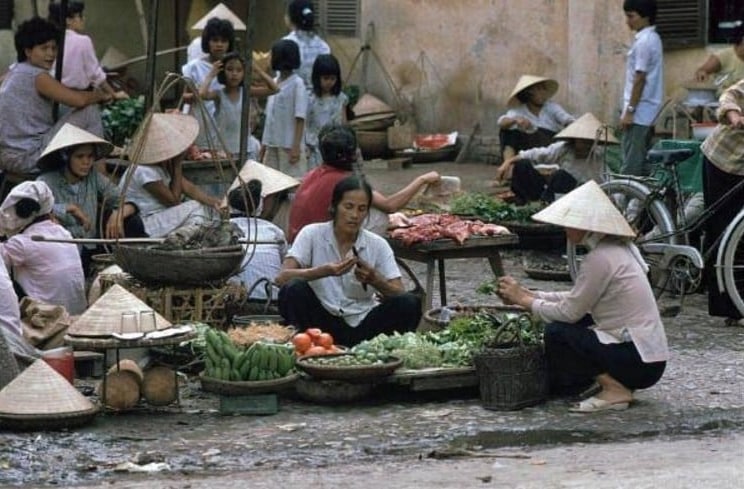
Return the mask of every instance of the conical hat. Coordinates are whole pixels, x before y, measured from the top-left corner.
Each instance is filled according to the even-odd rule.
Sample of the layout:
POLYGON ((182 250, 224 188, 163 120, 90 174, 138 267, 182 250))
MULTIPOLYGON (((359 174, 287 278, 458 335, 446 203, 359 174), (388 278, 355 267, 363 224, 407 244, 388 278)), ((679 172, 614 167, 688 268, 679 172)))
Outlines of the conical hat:
POLYGON ((626 237, 634 237, 635 233, 626 220, 609 198, 595 181, 591 180, 563 196, 544 209, 532 216, 534 220, 564 227, 626 237))
POLYGON ((100 61, 101 66, 105 67, 106 69, 113 70, 120 68, 129 64, 129 57, 113 46, 109 46, 100 61))
POLYGON ((530 87, 539 83, 546 82, 548 89, 549 98, 555 95, 559 87, 557 80, 531 75, 522 75, 519 79, 516 85, 508 97, 508 105, 516 105, 520 103, 516 96, 520 92, 530 87))
POLYGON ((387 104, 375 96, 368 93, 366 93, 359 98, 358 102, 354 105, 353 110, 355 117, 359 117, 367 115, 385 113, 394 113, 394 110, 387 104))
POLYGON ((229 190, 239 187, 241 178, 245 184, 252 179, 256 179, 262 181, 262 196, 268 196, 278 192, 298 186, 301 183, 296 179, 279 171, 255 161, 248 159, 239 172, 239 176, 232 183, 229 190))
POLYGON ((599 142, 605 142, 619 145, 619 141, 608 131, 608 127, 602 123, 591 113, 586 113, 554 136, 555 139, 564 139, 568 138, 577 139, 585 139, 593 141, 597 138, 599 142))
POLYGON ((139 127, 126 151, 130 161, 145 165, 161 163, 182 153, 194 142, 199 132, 199 123, 193 116, 176 113, 153 113, 145 118, 139 127))
POLYGON ((90 144, 94 145, 99 157, 107 155, 113 150, 114 145, 103 139, 70 123, 65 123, 57 132, 41 154, 37 164, 43 166, 50 159, 46 158, 53 153, 61 149, 84 144, 90 144))
POLYGON ((222 3, 219 4, 198 20, 195 24, 191 26, 191 30, 203 30, 210 19, 215 17, 223 20, 227 20, 231 22, 235 30, 244 31, 246 30, 246 26, 239 17, 235 14, 227 7, 222 3))
MULTIPOLYGON (((107 337, 120 332, 121 320, 122 313, 134 312, 138 314, 143 311, 153 311, 153 309, 138 298, 119 285, 114 284, 92 305, 80 316, 72 324, 68 329, 68 334, 75 336, 98 337, 107 337)), ((168 329, 172 324, 155 311, 156 323, 156 330, 168 329)))
POLYGON ((0 391, 0 415, 49 416, 67 415, 95 411, 96 407, 62 376, 43 360, 37 360, 0 391))

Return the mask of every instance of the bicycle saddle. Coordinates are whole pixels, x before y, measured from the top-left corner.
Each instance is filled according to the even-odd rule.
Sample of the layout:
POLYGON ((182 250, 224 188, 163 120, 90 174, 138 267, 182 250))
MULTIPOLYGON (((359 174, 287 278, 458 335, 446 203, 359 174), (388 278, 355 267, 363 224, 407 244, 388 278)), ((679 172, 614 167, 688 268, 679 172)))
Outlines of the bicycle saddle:
POLYGON ((693 156, 694 152, 692 149, 669 149, 665 150, 659 149, 653 149, 648 151, 647 156, 648 160, 652 163, 660 163, 664 165, 672 165, 684 161, 693 156))

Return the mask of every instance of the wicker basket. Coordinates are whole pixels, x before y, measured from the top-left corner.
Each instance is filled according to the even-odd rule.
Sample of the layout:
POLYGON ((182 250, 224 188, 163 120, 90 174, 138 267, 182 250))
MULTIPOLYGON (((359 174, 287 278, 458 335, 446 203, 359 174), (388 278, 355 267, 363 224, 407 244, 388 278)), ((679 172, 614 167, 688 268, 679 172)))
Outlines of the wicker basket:
POLYGON ((479 382, 481 402, 486 409, 503 411, 510 410, 516 410, 546 401, 548 390, 547 373, 543 345, 531 345, 500 349, 496 348, 484 349, 473 358, 479 382))
POLYGON ((362 130, 356 132, 358 144, 365 159, 381 158, 387 156, 389 152, 389 149, 387 143, 387 133, 385 130, 379 131, 360 131, 362 130))
POLYGON ((114 249, 114 254, 117 264, 134 277, 146 283, 177 285, 197 285, 222 280, 236 273, 241 265, 245 252, 241 245, 212 249, 184 250, 161 250, 148 247, 118 245, 114 249))
POLYGON ((498 313, 507 312, 520 313, 526 311, 518 306, 510 306, 502 305, 500 306, 448 306, 448 309, 453 312, 449 319, 440 319, 442 308, 436 308, 426 311, 423 316, 423 322, 420 330, 429 331, 438 331, 446 328, 452 318, 460 316, 472 316, 479 312, 488 312, 493 314, 498 313))

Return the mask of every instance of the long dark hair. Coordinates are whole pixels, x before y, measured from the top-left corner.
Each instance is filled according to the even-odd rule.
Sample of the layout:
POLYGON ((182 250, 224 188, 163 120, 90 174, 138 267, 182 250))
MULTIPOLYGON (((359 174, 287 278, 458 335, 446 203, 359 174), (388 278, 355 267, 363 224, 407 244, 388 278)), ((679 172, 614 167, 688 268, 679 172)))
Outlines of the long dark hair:
POLYGON ((312 82, 313 93, 318 97, 322 96, 321 83, 321 76, 336 76, 336 82, 330 91, 334 95, 338 95, 341 91, 342 83, 340 66, 336 57, 331 54, 321 54, 316 59, 313 65, 311 78, 312 82))
POLYGON ((62 18, 62 14, 61 3, 50 3, 48 7, 48 20, 62 29, 66 29, 66 21, 69 17, 70 19, 78 15, 82 15, 84 10, 84 3, 81 1, 73 1, 68 1, 66 12, 66 18, 62 18))

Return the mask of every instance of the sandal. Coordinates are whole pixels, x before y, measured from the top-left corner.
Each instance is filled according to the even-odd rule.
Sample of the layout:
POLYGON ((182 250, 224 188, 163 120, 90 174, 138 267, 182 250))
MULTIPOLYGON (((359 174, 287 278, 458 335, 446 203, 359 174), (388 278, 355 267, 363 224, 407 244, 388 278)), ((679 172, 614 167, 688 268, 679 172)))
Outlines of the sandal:
POLYGON ((615 410, 617 411, 629 409, 630 402, 611 402, 595 397, 590 397, 569 408, 569 412, 590 413, 611 410, 615 410))

